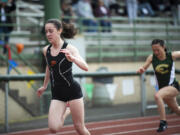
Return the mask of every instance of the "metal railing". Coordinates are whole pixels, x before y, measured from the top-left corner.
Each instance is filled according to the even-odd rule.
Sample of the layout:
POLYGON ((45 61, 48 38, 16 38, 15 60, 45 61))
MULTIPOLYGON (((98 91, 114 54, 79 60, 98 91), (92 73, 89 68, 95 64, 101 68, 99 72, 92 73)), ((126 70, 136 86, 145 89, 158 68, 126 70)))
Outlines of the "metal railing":
MULTIPOLYGON (((152 71, 147 71, 143 74, 141 74, 141 75, 133 71, 131 72, 114 72, 100 73, 96 72, 94 73, 78 73, 74 74, 74 77, 79 78, 80 78, 81 81, 84 77, 85 78, 91 77, 89 78, 97 77, 101 77, 105 78, 108 77, 129 76, 140 76, 141 94, 141 111, 140 109, 141 116, 144 116, 145 114, 145 112, 148 107, 146 103, 146 91, 145 76, 148 75, 152 75, 155 73, 152 71)), ((33 75, 1 75, 0 78, 0 82, 5 82, 5 131, 8 132, 9 132, 8 114, 8 100, 9 86, 9 82, 12 81, 20 81, 27 80, 25 81, 32 80, 43 80, 44 78, 44 74, 37 74, 33 75)), ((176 70, 176 73, 179 74, 180 74, 180 70, 176 70)))

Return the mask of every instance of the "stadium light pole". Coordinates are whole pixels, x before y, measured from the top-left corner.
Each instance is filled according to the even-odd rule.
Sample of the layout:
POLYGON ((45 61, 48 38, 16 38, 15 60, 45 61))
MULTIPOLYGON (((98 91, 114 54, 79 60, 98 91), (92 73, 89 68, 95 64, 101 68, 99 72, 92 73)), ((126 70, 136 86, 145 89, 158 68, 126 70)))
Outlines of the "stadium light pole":
MULTIPOLYGON (((44 8, 44 24, 48 19, 52 19, 52 18, 56 19, 60 19, 61 17, 61 13, 60 8, 61 4, 60 6, 61 0, 43 0, 44 8)), ((45 37, 45 41, 46 43, 44 44, 48 44, 48 42, 46 38, 45 37)))
POLYGON ((45 14, 45 21, 46 21, 51 18, 61 19, 60 18, 60 0, 44 0, 45 14))

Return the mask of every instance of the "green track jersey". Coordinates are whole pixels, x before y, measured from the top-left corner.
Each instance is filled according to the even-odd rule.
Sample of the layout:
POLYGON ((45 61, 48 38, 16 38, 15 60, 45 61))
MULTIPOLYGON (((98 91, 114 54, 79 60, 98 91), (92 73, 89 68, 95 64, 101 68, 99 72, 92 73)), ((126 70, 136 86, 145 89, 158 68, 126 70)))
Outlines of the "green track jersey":
POLYGON ((175 66, 174 61, 173 61, 171 52, 167 52, 166 55, 166 59, 164 60, 159 60, 153 53, 152 63, 156 79, 157 85, 158 83, 158 88, 160 89, 164 87, 172 84, 173 82, 174 84, 175 78, 175 66))

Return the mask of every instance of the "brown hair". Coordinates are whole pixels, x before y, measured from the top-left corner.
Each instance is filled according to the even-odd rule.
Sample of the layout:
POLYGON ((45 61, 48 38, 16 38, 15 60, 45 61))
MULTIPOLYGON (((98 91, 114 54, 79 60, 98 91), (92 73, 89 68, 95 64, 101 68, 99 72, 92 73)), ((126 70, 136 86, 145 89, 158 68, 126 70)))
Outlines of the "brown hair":
POLYGON ((61 20, 55 19, 49 19, 45 24, 45 25, 49 23, 52 23, 58 31, 59 30, 62 28, 63 29, 61 35, 59 35, 63 38, 72 38, 77 34, 77 30, 74 26, 73 24, 69 24, 68 22, 68 24, 64 22, 59 21, 61 20))

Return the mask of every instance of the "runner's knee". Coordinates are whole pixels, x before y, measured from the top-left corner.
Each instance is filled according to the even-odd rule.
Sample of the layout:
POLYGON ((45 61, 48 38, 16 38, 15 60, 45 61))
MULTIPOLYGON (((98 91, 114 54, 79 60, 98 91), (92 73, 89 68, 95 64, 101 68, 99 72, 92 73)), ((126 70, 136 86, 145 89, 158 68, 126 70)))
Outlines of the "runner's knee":
POLYGON ((62 122, 58 124, 52 124, 54 125, 49 124, 48 126, 51 133, 56 133, 57 132, 62 128, 63 124, 62 122))
POLYGON ((160 99, 161 97, 159 93, 156 93, 154 96, 154 97, 156 101, 160 99))
POLYGON ((84 124, 80 123, 74 123, 74 126, 78 133, 82 133, 83 132, 85 128, 84 129, 84 124))

